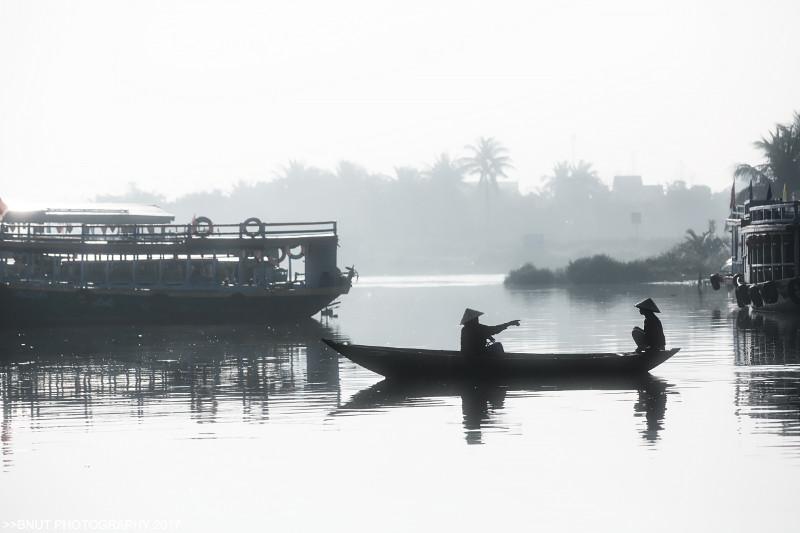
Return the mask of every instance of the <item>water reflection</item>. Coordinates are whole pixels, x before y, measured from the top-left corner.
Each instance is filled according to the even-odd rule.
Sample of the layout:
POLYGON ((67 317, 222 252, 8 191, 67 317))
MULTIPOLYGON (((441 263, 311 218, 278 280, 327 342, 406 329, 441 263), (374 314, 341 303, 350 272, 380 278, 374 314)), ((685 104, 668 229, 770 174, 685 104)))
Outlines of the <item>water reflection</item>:
POLYGON ((735 361, 737 365, 764 365, 787 364, 800 364, 800 316, 790 315, 766 315, 762 313, 752 313, 745 310, 738 310, 735 315, 735 330, 734 339, 735 361))
POLYGON ((509 394, 515 397, 527 397, 531 401, 535 401, 535 396, 557 392, 590 390, 607 392, 637 391, 637 397, 633 406, 634 416, 644 418, 643 427, 639 430, 642 437, 649 442, 655 442, 664 428, 667 398, 671 384, 649 375, 638 377, 528 380, 500 383, 473 380, 453 382, 411 382, 384 380, 358 392, 335 412, 350 414, 401 407, 430 406, 433 399, 460 398, 464 438, 468 444, 483 444, 483 430, 490 428, 494 430, 503 426, 502 418, 504 414, 506 400, 509 394))
POLYGON ((2 403, 1 443, 4 457, 12 452, 14 417, 28 417, 36 429, 68 430, 94 424, 103 425, 125 424, 125 420, 177 416, 202 424, 230 421, 263 422, 277 415, 270 409, 280 403, 279 417, 296 410, 323 413, 339 402, 338 358, 319 343, 320 336, 338 337, 336 331, 311 320, 300 323, 273 328, 255 326, 54 328, 1 333, 0 338, 0 399, 2 403))
POLYGON ((755 421, 760 431, 795 437, 800 436, 800 368, 794 366, 800 364, 800 316, 788 315, 767 315, 739 310, 735 317, 734 345, 736 366, 743 367, 736 373, 735 392, 737 413, 755 421))

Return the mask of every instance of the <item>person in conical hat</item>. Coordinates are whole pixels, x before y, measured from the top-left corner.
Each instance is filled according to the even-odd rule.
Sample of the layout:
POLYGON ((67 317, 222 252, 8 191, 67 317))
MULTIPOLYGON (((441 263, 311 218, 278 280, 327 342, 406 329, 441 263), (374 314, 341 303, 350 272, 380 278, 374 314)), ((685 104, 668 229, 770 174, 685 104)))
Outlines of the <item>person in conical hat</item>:
POLYGON ((466 308, 462 316, 461 320, 460 325, 464 325, 472 320, 476 319, 480 316, 484 314, 483 312, 475 310, 470 308, 466 308))
MULTIPOLYGON (((515 320, 498 325, 492 326, 480 324, 478 318, 484 313, 467 307, 464 312, 461 321, 462 328, 461 333, 461 352, 470 356, 478 356, 488 354, 487 342, 494 342, 493 335, 501 332, 511 325, 520 326, 519 320, 515 320)), ((496 343, 494 351, 502 351, 502 346, 496 343)))
POLYGON ((641 310, 646 310, 651 311, 655 313, 660 313, 660 310, 655 303, 650 297, 634 305, 641 310))
POLYGON ((663 350, 665 347, 665 340, 663 327, 659 319, 655 315, 655 313, 660 313, 660 309, 650 297, 634 305, 636 306, 644 317, 644 328, 634 327, 632 331, 632 336, 637 346, 637 351, 656 350, 663 350))

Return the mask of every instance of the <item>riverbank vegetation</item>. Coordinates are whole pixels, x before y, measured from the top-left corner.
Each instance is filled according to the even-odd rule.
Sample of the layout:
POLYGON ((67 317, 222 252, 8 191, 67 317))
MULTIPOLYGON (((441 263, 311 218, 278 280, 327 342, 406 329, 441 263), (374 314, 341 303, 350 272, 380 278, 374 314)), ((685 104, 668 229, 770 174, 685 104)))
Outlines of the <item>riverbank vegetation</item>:
POLYGON ((746 163, 737 165, 734 175, 739 178, 750 179, 750 186, 739 191, 738 202, 742 203, 749 197, 759 199, 766 198, 768 189, 777 198, 785 188, 789 192, 795 192, 800 191, 800 113, 795 112, 791 122, 784 124, 777 124, 773 130, 759 140, 754 142, 754 147, 762 153, 763 161, 754 165, 746 163))
POLYGON ((665 185, 648 184, 641 176, 605 176, 603 180, 588 161, 557 162, 548 176, 521 176, 515 172, 510 152, 499 140, 486 137, 477 140, 457 154, 435 156, 428 164, 400 165, 388 172, 375 172, 353 162, 341 161, 331 170, 293 161, 264 179, 240 183, 231 190, 196 192, 171 199, 131 187, 127 193, 96 198, 101 201, 157 204, 176 215, 176 223, 187 223, 195 216, 206 216, 216 224, 240 222, 255 215, 265 222, 312 220, 337 220, 341 233, 340 260, 372 274, 491 273, 506 271, 535 256, 537 265, 551 268, 566 264, 569 259, 602 252, 624 261, 653 255, 681 237, 685 228, 704 224, 710 218, 725 219, 730 190, 713 193, 707 186, 674 181, 665 185), (523 181, 541 187, 521 189, 523 181))
POLYGON ((512 287, 526 287, 559 284, 619 283, 634 282, 679 281, 700 279, 718 271, 724 262, 731 256, 726 244, 716 233, 716 224, 711 220, 706 231, 698 233, 691 229, 686 231, 684 240, 663 253, 642 260, 620 261, 603 254, 580 258, 570 262, 565 268, 554 270, 536 267, 531 263, 526 263, 521 267, 510 272, 505 279, 505 285, 512 287))

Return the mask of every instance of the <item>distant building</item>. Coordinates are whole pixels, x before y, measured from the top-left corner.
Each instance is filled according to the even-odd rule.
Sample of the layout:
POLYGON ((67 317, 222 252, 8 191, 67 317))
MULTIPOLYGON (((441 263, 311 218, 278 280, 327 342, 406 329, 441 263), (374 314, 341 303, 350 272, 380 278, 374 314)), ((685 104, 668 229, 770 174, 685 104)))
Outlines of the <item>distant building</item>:
POLYGON ((644 185, 642 179, 642 175, 618 175, 614 177, 612 188, 613 195, 620 200, 641 203, 656 201, 665 195, 661 185, 644 185))
POLYGON ((638 175, 615 175, 613 181, 612 192, 615 194, 628 196, 638 194, 641 190, 643 186, 642 176, 638 175))
POLYGON ((664 190, 662 185, 643 185, 641 192, 641 198, 643 202, 654 202, 660 200, 664 195, 664 190))

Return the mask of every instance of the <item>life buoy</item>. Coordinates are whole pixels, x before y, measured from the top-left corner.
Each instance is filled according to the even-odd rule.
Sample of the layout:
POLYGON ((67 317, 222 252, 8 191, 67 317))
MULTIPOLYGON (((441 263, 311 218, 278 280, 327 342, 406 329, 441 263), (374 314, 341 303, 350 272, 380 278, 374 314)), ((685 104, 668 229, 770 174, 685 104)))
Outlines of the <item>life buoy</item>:
POLYGON ((213 231, 213 223, 209 217, 201 216, 194 219, 192 225, 192 233, 201 237, 206 237, 210 235, 213 231))
POLYGON ((741 308, 748 306, 751 302, 747 285, 743 282, 743 277, 741 273, 738 273, 734 275, 732 280, 735 288, 734 292, 737 303, 737 305, 741 308))
POLYGON ((749 289, 749 295, 752 303, 754 307, 758 308, 762 307, 764 303, 759 287, 753 284, 749 289))
POLYGON ((286 252, 288 256, 292 259, 299 259, 304 257, 305 255, 305 245, 301 244, 300 247, 300 251, 297 255, 292 253, 292 249, 287 246, 286 248, 286 252))
POLYGON ((749 292, 746 285, 738 285, 735 290, 735 296, 738 307, 743 308, 750 304, 750 299, 749 292))
POLYGON ((256 217, 250 217, 244 221, 241 225, 241 232, 247 235, 252 238, 263 235, 264 229, 263 225, 260 219, 256 217))
POLYGON ((787 294, 793 303, 800 306, 800 281, 798 278, 794 278, 790 280, 787 286, 787 294))
POLYGON ((774 281, 769 281, 762 286, 760 290, 760 294, 761 294, 765 303, 772 304, 777 303, 779 295, 778 292, 777 283, 774 281))

